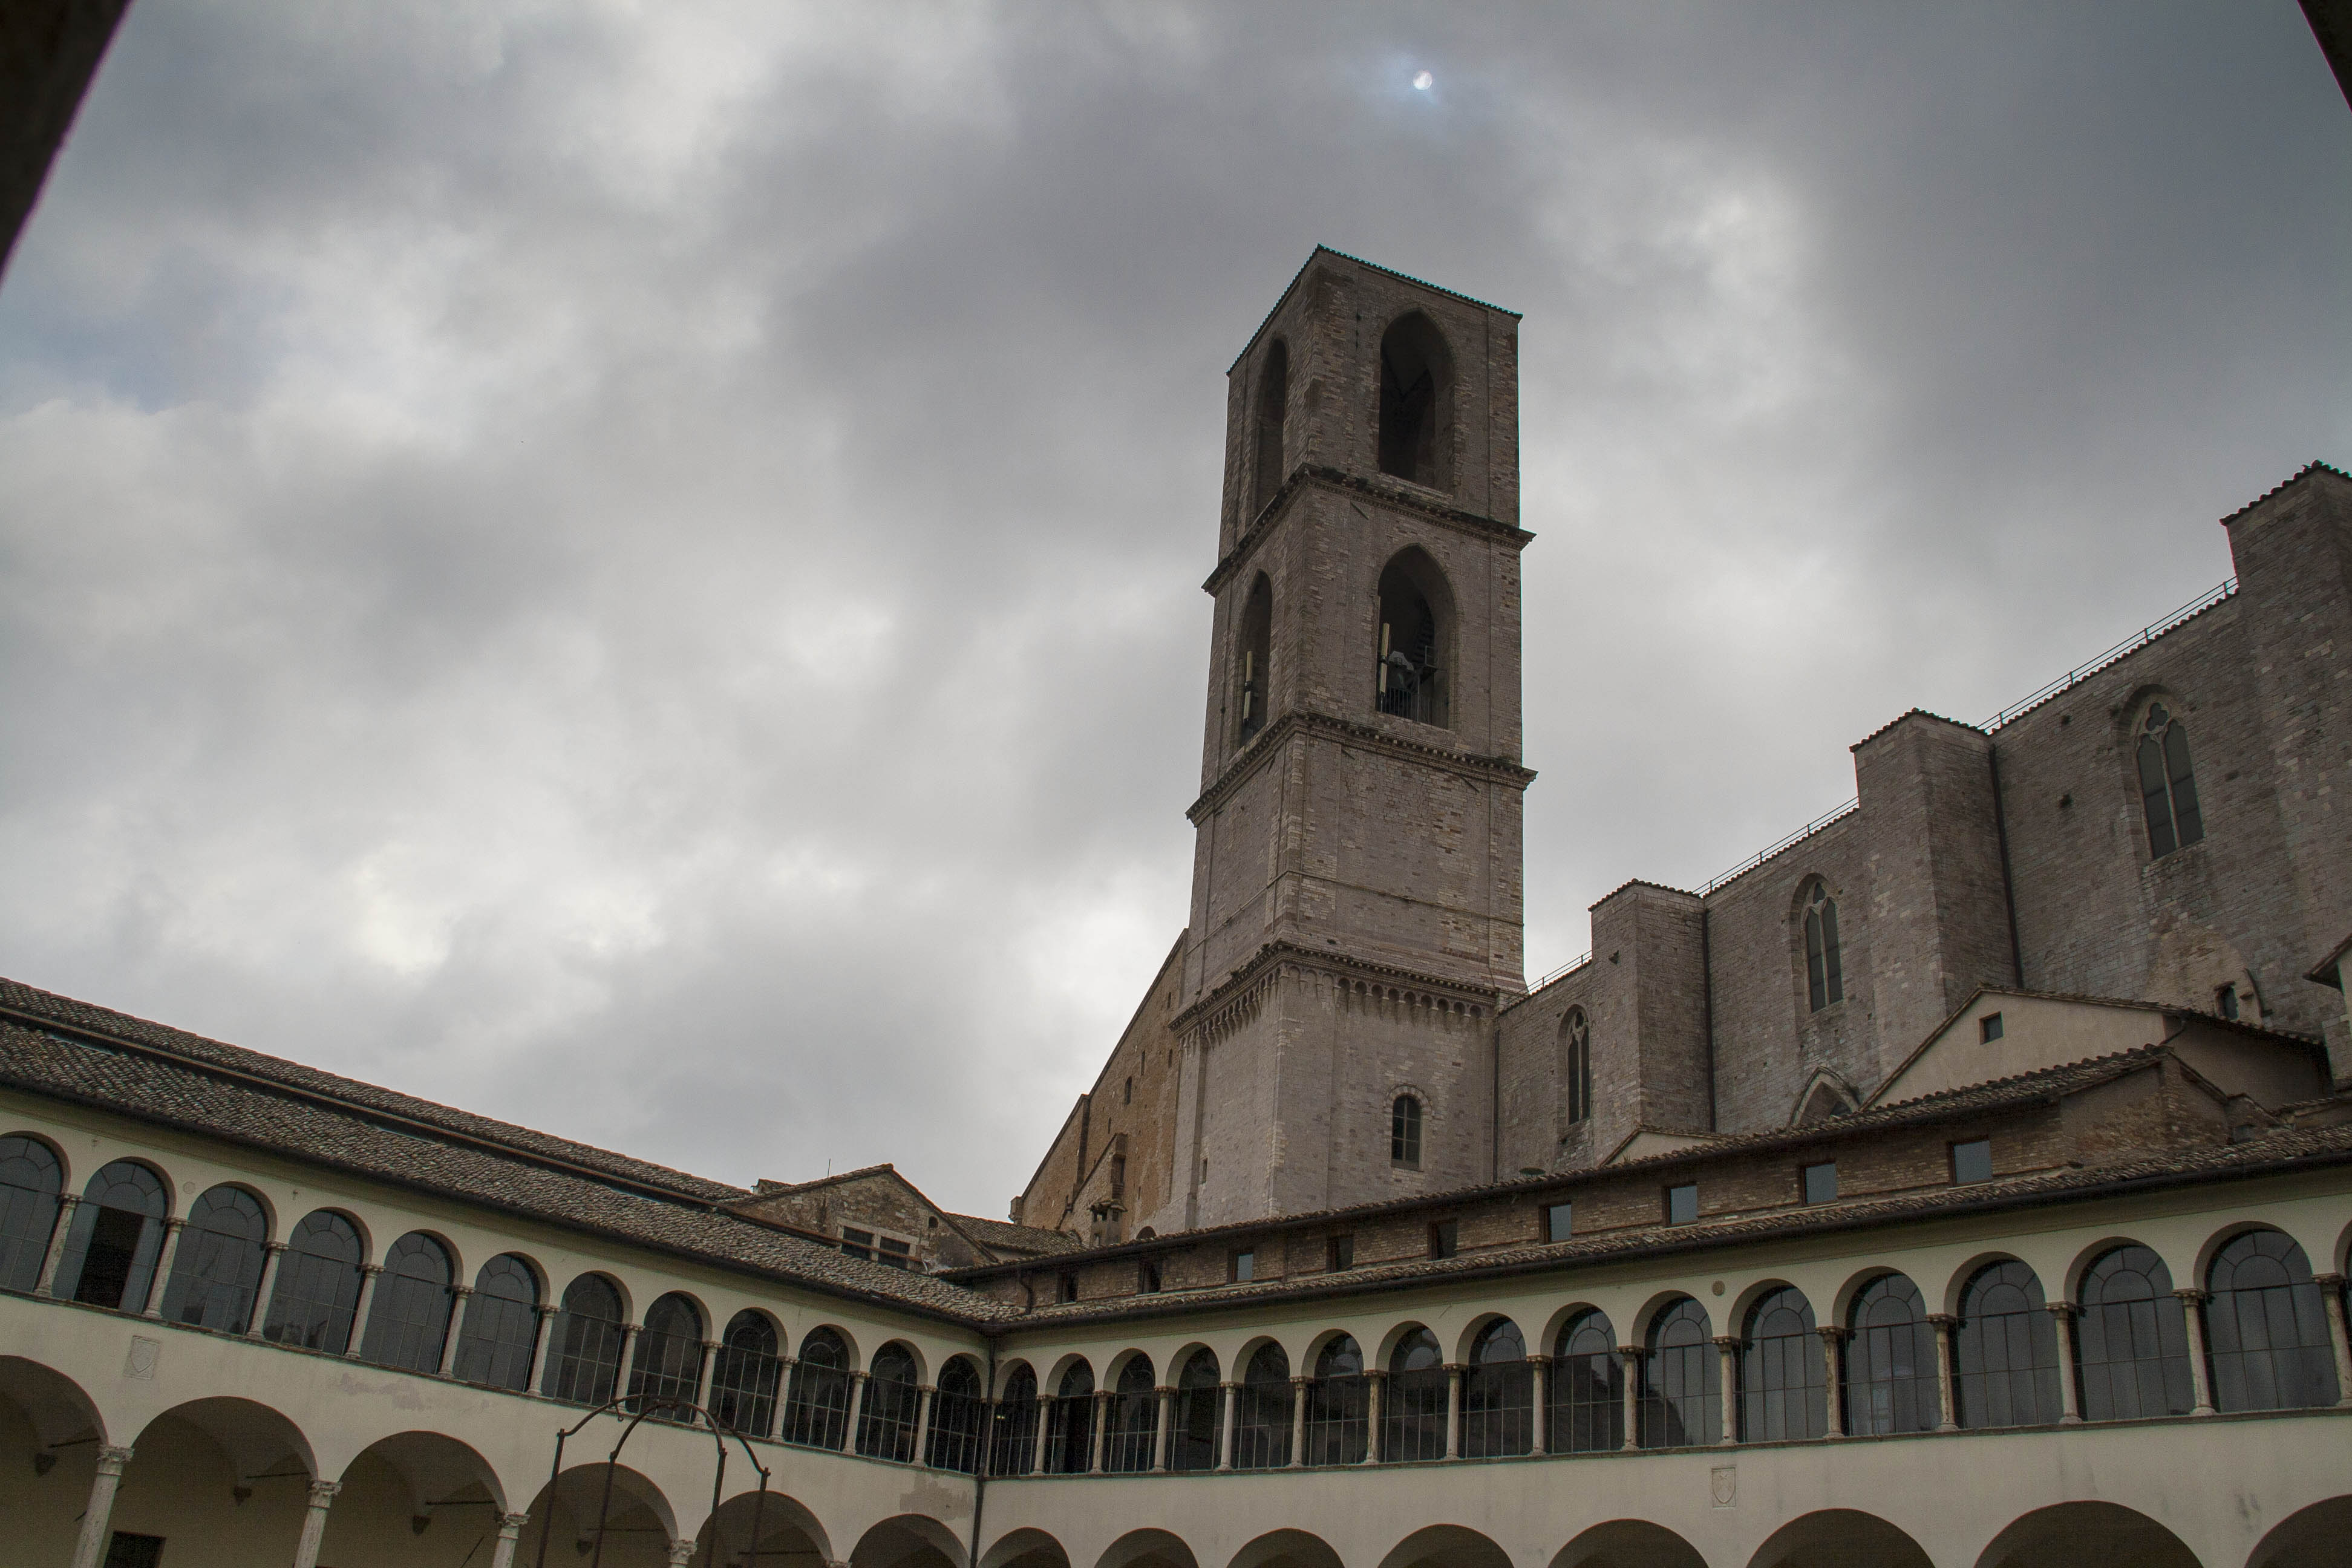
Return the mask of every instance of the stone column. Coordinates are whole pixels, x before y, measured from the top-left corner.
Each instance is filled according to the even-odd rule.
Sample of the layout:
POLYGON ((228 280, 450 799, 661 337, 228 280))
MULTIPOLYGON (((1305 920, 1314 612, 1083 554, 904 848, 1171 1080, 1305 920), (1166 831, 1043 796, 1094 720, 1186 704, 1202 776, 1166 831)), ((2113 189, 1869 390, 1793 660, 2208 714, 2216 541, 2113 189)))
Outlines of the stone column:
POLYGON ((1540 1457, 1548 1452, 1549 1426, 1549 1381, 1553 1358, 1549 1354, 1536 1353, 1528 1358, 1531 1364, 1531 1384, 1532 1395, 1530 1455, 1540 1457))
POLYGON ((2207 1416, 2216 1414, 2206 1351, 2204 1304, 2210 1298, 2208 1292, 2193 1287, 2177 1289, 2173 1293, 2182 1305, 2186 1320, 2189 1358, 2191 1371, 2194 1399, 2193 1415, 2207 1416))
POLYGON ((174 1217, 165 1220, 165 1236, 148 1285, 146 1299, 142 1307, 142 1314, 150 1319, 161 1320, 169 1277, 176 1262, 176 1256, 186 1224, 185 1218, 174 1217))
POLYGON ((668 1548, 667 1562, 671 1568, 689 1568, 696 1552, 696 1542, 691 1537, 672 1541, 668 1548))
POLYGON ((1381 1463, 1384 1414, 1384 1388, 1388 1374, 1385 1370, 1372 1370, 1366 1373, 1368 1383, 1367 1413, 1368 1419, 1366 1464, 1381 1463))
POLYGON ((1291 1380, 1293 1394, 1289 1468, 1304 1468, 1306 1461, 1306 1436, 1308 1397, 1312 1378, 1295 1375, 1291 1380))
POLYGON ((362 1279, 360 1292, 354 1306, 352 1323, 344 1355, 355 1359, 360 1356, 364 1344, 368 1321, 372 1310, 378 1279, 383 1270, 380 1265, 368 1263, 361 1265, 362 1279))
POLYGON ((1462 1385, 1465 1368, 1459 1363, 1447 1363, 1444 1369, 1447 1373, 1447 1411, 1444 1458, 1450 1460, 1460 1458, 1462 1427, 1462 1385))
POLYGON ((928 1445, 937 1391, 936 1385, 919 1385, 919 1406, 912 1447, 911 1462, 919 1465, 928 1464, 928 1445))
POLYGON ((488 1568, 511 1568, 518 1546, 520 1534, 529 1517, 526 1513, 500 1513, 498 1521, 498 1531, 488 1568))
POLYGON ((636 1348, 642 1330, 642 1324, 627 1323, 623 1326, 623 1337, 615 1367, 615 1384, 613 1392, 615 1396, 634 1394, 634 1364, 636 1348))
POLYGON ((1033 1458, 1029 1474, 1045 1474, 1045 1462, 1052 1425, 1052 1413, 1055 1396, 1040 1393, 1036 1402, 1037 1418, 1033 1442, 1033 1458))
POLYGON ((274 1295, 275 1285, 283 1257, 289 1249, 287 1244, 280 1242, 265 1243, 265 1265, 257 1285, 249 1322, 245 1331, 248 1337, 262 1338, 266 1328, 268 1307, 274 1295))
POLYGON ((1172 1405, 1175 1389, 1170 1385, 1155 1388, 1156 1408, 1153 1458, 1151 1468, 1152 1473, 1166 1473, 1170 1467, 1170 1448, 1172 1420, 1172 1405))
POLYGON ((1239 1385, 1231 1382, 1223 1382, 1219 1384, 1222 1401, 1221 1442, 1217 1469, 1229 1472, 1234 1468, 1234 1456, 1237 1415, 1236 1398, 1239 1385))
POLYGON ((2339 1389, 2338 1407, 2352 1407, 2352 1327, 2347 1327, 2345 1296, 2347 1277, 2339 1274, 2315 1275, 2314 1281, 2322 1290, 2339 1389))
MULTIPOLYGON (((104 1446, 99 1449, 97 1466, 76 1546, 70 1561, 71 1568, 100 1568, 110 1536, 110 1511, 123 1470, 133 1456, 132 1447, 104 1446)), ((54 1268, 54 1256, 48 1267, 54 1268)))
POLYGON ((330 1510, 341 1487, 340 1481, 314 1480, 309 1488, 308 1508, 295 1551, 291 1568, 316 1568, 330 1510))
POLYGON ((539 1388, 545 1379, 553 1326, 562 1310, 559 1307, 541 1306, 535 1309, 538 1321, 532 1357, 526 1382, 526 1389, 539 1388))
POLYGON ((859 1452, 859 1428, 869 1373, 864 1371, 854 1371, 850 1373, 851 1392, 845 1417, 844 1440, 841 1451, 848 1453, 859 1452))
POLYGON ((2057 1301, 2046 1303, 2046 1309, 2052 1313, 2058 1352, 2062 1400, 2061 1424, 2070 1425, 2081 1423, 2077 1378, 2074 1323, 2081 1310, 2071 1302, 2057 1301))
POLYGON ((1954 1337, 1958 1322, 1957 1316, 1948 1314, 1931 1314, 1927 1321, 1935 1328, 1938 1395, 1940 1407, 1939 1431, 1958 1431, 1956 1392, 1954 1379, 1954 1337))
POLYGON ((61 1194, 59 1199, 59 1208, 36 1289, 36 1294, 54 1298, 58 1295, 57 1277, 79 1199, 72 1194, 61 1194))
POLYGON ((1092 1396, 1087 1408, 1087 1417, 1091 1422, 1088 1445, 1089 1458, 1087 1474, 1095 1475, 1104 1474, 1104 1455, 1112 1393, 1108 1390, 1097 1390, 1092 1396))
POLYGON ((1845 1436, 1843 1424, 1842 1368, 1839 1347, 1850 1331, 1833 1325, 1815 1329, 1822 1342, 1826 1384, 1825 1415, 1825 1436, 1838 1438, 1845 1436))
POLYGON ((1719 1352, 1719 1443, 1728 1445, 1738 1441, 1738 1395, 1737 1354, 1743 1342, 1736 1336, 1715 1336, 1711 1341, 1719 1352))
POLYGON ((1622 1383, 1622 1418, 1623 1434, 1622 1449, 1631 1450, 1639 1447, 1639 1398, 1644 1352, 1642 1347, 1635 1345, 1618 1346, 1616 1352, 1624 1365, 1622 1383))
POLYGON ((454 1365, 463 1331, 463 1317, 473 1291, 470 1287, 456 1286, 451 1290, 451 1309, 445 1327, 444 1339, 437 1368, 441 1376, 454 1376, 454 1365))
POLYGON ((707 1408, 709 1403, 709 1384, 715 1359, 714 1353, 718 1347, 717 1342, 705 1340, 699 1342, 698 1353, 698 1357, 693 1397, 695 1405, 707 1408))

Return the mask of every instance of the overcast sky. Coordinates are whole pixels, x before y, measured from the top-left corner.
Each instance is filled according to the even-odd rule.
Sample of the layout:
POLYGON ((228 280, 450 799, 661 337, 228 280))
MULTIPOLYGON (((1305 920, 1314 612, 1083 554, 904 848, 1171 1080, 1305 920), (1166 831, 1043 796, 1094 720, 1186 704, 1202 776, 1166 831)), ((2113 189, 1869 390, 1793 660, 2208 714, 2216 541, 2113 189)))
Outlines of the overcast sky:
POLYGON ((2220 518, 2315 458, 2352 461, 2352 117, 2292 0, 2053 5, 1001 5, 136 0, 0 291, 0 973, 187 1028, 740 1183, 890 1159, 949 1206, 1001 1215, 1119 1030, 1185 918, 1227 364, 1318 241, 1523 311, 1526 584, 1528 966, 1540 973, 1587 946, 1587 905, 1630 876, 1692 886, 1852 795, 1851 743, 1912 705, 1977 721, 2230 574, 2220 518))

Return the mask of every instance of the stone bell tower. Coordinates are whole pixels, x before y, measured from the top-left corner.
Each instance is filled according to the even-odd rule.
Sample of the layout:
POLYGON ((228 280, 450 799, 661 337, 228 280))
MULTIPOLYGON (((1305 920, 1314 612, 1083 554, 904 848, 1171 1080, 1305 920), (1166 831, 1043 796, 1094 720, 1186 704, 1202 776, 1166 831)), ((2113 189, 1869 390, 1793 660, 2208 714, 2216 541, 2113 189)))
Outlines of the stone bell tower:
POLYGON ((1209 1225, 1462 1186, 1493 1174, 1492 1020, 1498 997, 1523 991, 1521 716, 1518 551, 1516 351, 1517 315, 1318 247, 1231 370, 1220 559, 1204 585, 1215 601, 1191 913, 1172 1028, 1181 1054, 1173 1190, 1162 1228, 1209 1225))

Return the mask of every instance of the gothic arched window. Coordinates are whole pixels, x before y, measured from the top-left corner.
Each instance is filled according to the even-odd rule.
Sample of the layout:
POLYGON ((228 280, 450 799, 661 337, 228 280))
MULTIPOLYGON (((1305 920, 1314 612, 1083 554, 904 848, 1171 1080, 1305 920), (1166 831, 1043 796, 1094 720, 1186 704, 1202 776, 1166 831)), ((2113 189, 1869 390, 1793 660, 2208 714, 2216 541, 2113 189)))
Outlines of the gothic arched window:
POLYGON ((2136 748, 2136 767, 2153 858, 2202 839, 2201 817, 2185 727, 2162 700, 2149 703, 2138 731, 2136 748))
POLYGON ((2239 1236, 2219 1249, 2208 1272, 2211 1299, 2207 1310, 2215 1404, 2223 1412, 2313 1407, 2336 1405, 2339 1393, 2323 1297, 2301 1247, 2281 1232, 2263 1228, 2239 1236))
POLYGON ((62 1168, 54 1152, 46 1143, 26 1136, 14 1135, 0 1140, 0 1289, 29 1292, 37 1285, 55 1228, 62 1186, 62 1168))
POLYGON ((625 1328, 625 1310, 618 1289, 603 1277, 592 1274, 577 1277, 565 1289, 552 1333, 548 1366, 542 1380, 542 1392, 550 1397, 598 1406, 612 1399, 617 1381, 625 1328))
POLYGON ((1393 1165, 1418 1170, 1421 1162, 1423 1113, 1420 1099, 1411 1094, 1400 1094, 1393 1100, 1391 1110, 1391 1161, 1393 1165))
POLYGON ((1386 565, 1378 583, 1379 614, 1374 691, 1378 711, 1439 727, 1450 726, 1450 697, 1447 686, 1450 648, 1450 595, 1435 562, 1417 547, 1402 552, 1386 565))
POLYGON ((1720 1378, 1708 1316, 1697 1301, 1685 1296, 1657 1315, 1651 1323, 1642 1360, 1639 1445, 1643 1447, 1668 1447, 1715 1443, 1720 1435, 1720 1378))
POLYGON ((836 1451, 844 1447, 851 1383, 847 1345, 833 1329, 819 1327, 804 1336, 792 1373, 784 1421, 784 1441, 836 1451))
POLYGON ((525 1259, 510 1253, 492 1258, 478 1274, 461 1329, 454 1372, 460 1380, 520 1391, 529 1387, 537 1335, 540 1290, 536 1275, 525 1259))
POLYGON ((1384 1411, 1381 1456, 1384 1463, 1441 1459, 1445 1454, 1448 1416, 1448 1378, 1439 1343, 1427 1328, 1415 1326, 1400 1339, 1390 1358, 1388 1383, 1383 1392, 1384 1411))
POLYGON ((364 1359, 381 1365, 424 1373, 437 1373, 454 1302, 452 1261, 446 1249, 434 1237, 414 1231, 399 1238, 387 1253, 370 1310, 362 1352, 364 1359))
POLYGON ((1874 1279, 1857 1295, 1848 1315, 1853 1336, 1848 1346, 1844 1383, 1845 1432, 1851 1436, 1929 1431, 1939 1423, 1936 1335, 1916 1286, 1902 1274, 1885 1274, 1874 1279))
POLYGON ((1318 1466, 1340 1466, 1360 1463, 1366 1458, 1369 1431, 1369 1380, 1365 1375, 1360 1347, 1351 1336, 1340 1334, 1328 1341, 1318 1352, 1308 1394, 1306 1464, 1318 1466))
POLYGON ((1528 1453, 1532 1443, 1533 1378, 1522 1334, 1509 1319, 1498 1319, 1482 1330, 1473 1343, 1463 1383, 1461 1451, 1464 1458, 1482 1458, 1528 1453))
POLYGON ((257 1199, 241 1188, 223 1184, 208 1190, 192 1206, 165 1291, 162 1314, 168 1320, 241 1335, 249 1326, 266 1257, 268 1221, 257 1199))
POLYGON ((1152 1466, 1157 1427, 1157 1399, 1152 1363, 1148 1356, 1139 1354, 1130 1357, 1117 1378, 1105 1444, 1105 1470, 1128 1473, 1149 1471, 1152 1466))
POLYGON ((1568 1091, 1568 1120, 1572 1125, 1588 1120, 1592 1113, 1592 1079, 1589 1020, 1580 1007, 1570 1009, 1562 1024, 1565 1061, 1564 1074, 1568 1091))
POLYGON ((1259 574, 1252 586, 1244 609, 1237 659, 1235 704, 1237 714, 1236 744, 1247 744, 1264 727, 1267 718, 1272 598, 1270 582, 1264 574, 1259 574))
POLYGON ((1251 511, 1253 517, 1271 501, 1287 474, 1285 465, 1285 435, 1288 379, 1287 348, 1278 338, 1269 344, 1259 379, 1255 423, 1254 486, 1251 511))
POLYGON ((1203 1471, 1215 1468, 1222 1426, 1219 1362, 1214 1352, 1205 1348, 1196 1351, 1187 1361, 1179 1377, 1171 1417, 1169 1461, 1171 1470, 1203 1471))
POLYGON ((1432 489, 1450 489, 1452 358, 1441 332, 1425 314, 1414 310, 1391 324, 1381 341, 1378 428, 1378 461, 1381 471, 1432 489))
POLYGON ((767 1437, 772 1430, 782 1371, 776 1330, 764 1315, 748 1309, 738 1312, 730 1322, 715 1359, 709 1405, 715 1418, 728 1427, 749 1436, 767 1437))
POLYGON ((1549 1391, 1549 1447, 1555 1452, 1612 1451, 1623 1447, 1623 1369, 1609 1318, 1599 1310, 1587 1310, 1568 1320, 1559 1334, 1549 1391))
POLYGON ((2152 1249, 2134 1243, 2107 1251, 2086 1269, 2081 1286, 2078 1362, 2084 1418, 2089 1421, 2189 1414, 2192 1407, 2191 1373, 2184 1309, 2174 1292, 2168 1268, 2152 1249))
POLYGON ((1821 1437, 1826 1431, 1826 1384, 1824 1354, 1807 1297, 1794 1288, 1783 1287, 1764 1296, 1749 1310, 1739 1360, 1740 1438, 1748 1442, 1821 1437))
POLYGON ((74 1215, 58 1278, 59 1293, 79 1302, 137 1312, 143 1310, 164 1231, 169 1195, 161 1178, 144 1164, 127 1160, 110 1163, 92 1177, 74 1215))
MULTIPOLYGON (((695 1403, 700 1379, 704 1324, 699 1309, 684 1295, 670 1293, 656 1300, 647 1310, 636 1344, 629 1388, 632 1398, 677 1401, 688 1406, 695 1403)), ((677 1407, 656 1407, 656 1417, 685 1420, 688 1412, 677 1407)))
POLYGON ((347 1217, 325 1209, 309 1214, 290 1234, 265 1321, 264 1339, 340 1355, 346 1352, 355 1326, 354 1316, 362 1280, 363 1244, 355 1226, 347 1217))
POLYGON ((1959 1321, 1955 1331, 1957 1425, 1967 1428, 2048 1424, 2058 1421, 2062 1409, 2055 1330, 2035 1273, 2027 1264, 2012 1259, 1986 1266, 1971 1276, 1961 1294, 1959 1321))
POLYGON ((904 1463, 912 1461, 920 1398, 918 1366, 909 1349, 895 1342, 881 1348, 873 1358, 860 1414, 857 1452, 865 1456, 904 1463))
POLYGON ((1002 1477, 1031 1474, 1034 1465, 1038 1415, 1036 1375, 1026 1363, 1014 1366, 1006 1378, 1001 1398, 996 1406, 989 1461, 989 1473, 1002 1477))
POLYGON ((1843 1000, 1843 970, 1837 905, 1821 880, 1811 882, 1804 902, 1803 924, 1810 1010, 1817 1012, 1843 1000))

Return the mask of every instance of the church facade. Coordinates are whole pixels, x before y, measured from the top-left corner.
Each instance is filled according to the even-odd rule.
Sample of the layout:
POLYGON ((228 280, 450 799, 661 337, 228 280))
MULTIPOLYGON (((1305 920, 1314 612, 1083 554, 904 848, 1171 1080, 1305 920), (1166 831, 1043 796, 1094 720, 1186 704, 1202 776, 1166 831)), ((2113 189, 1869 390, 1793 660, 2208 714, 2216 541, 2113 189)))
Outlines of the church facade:
POLYGON ((1318 250, 1234 366, 1191 914, 1132 1022, 1005 1221, 948 1212, 884 1164, 807 1183, 719 1184, 0 980, 0 1561, 80 1568, 512 1568, 516 1564, 970 1568, 2320 1568, 2352 1539, 2352 479, 2315 466, 2228 520, 2232 584, 1991 725, 1908 714, 1855 746, 1858 803, 1699 891, 1631 883, 1594 907, 1594 955, 1530 989, 1522 964, 1517 461, 1514 316, 1354 259, 1318 250))

